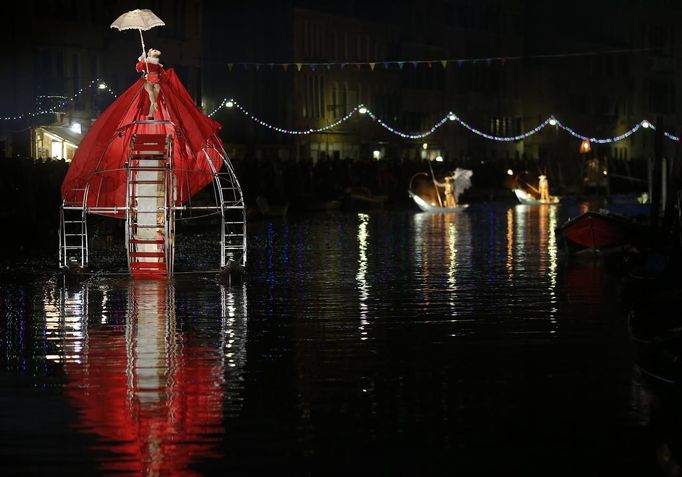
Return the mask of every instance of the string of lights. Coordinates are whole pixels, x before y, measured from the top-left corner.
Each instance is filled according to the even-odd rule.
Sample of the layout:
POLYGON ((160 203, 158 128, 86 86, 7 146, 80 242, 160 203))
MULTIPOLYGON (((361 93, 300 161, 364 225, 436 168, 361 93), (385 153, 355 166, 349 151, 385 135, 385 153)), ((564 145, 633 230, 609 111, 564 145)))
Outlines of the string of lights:
MULTIPOLYGON (((602 144, 614 143, 627 138, 642 128, 656 130, 655 126, 647 120, 642 120, 624 133, 616 136, 600 138, 584 135, 565 125, 552 115, 535 127, 521 134, 508 136, 499 136, 486 133, 470 125, 451 111, 425 131, 420 133, 412 133, 401 131, 392 127, 378 117, 364 105, 359 104, 338 120, 323 127, 300 130, 294 130, 276 126, 265 121, 253 114, 233 99, 224 98, 221 102, 208 116, 212 117, 220 110, 224 108, 230 109, 235 107, 248 118, 262 126, 280 133, 294 135, 305 135, 323 132, 334 128, 349 120, 356 113, 369 116, 375 122, 393 134, 406 139, 421 139, 432 134, 448 121, 455 121, 471 132, 484 138, 500 142, 512 142, 525 139, 539 132, 547 126, 556 126, 577 138, 591 143, 602 144)), ((60 108, 74 101, 88 89, 95 87, 100 90, 105 90, 114 97, 118 97, 102 79, 96 78, 72 96, 63 100, 51 108, 13 116, 0 117, 0 120, 17 120, 30 117, 35 117, 43 114, 54 113, 60 108)), ((670 140, 679 142, 681 138, 665 131, 664 136, 670 140)))
MULTIPOLYGON (((642 128, 656 130, 655 126, 649 120, 643 120, 622 134, 616 136, 599 138, 582 134, 565 125, 552 115, 535 127, 521 134, 508 136, 499 136, 486 133, 470 125, 452 112, 448 113, 425 132, 417 133, 412 133, 401 131, 390 126, 378 117, 365 106, 361 104, 357 106, 337 121, 322 127, 302 130, 292 130, 272 125, 254 115, 234 100, 225 98, 215 110, 208 114, 210 118, 224 107, 230 109, 235 107, 248 118, 261 125, 277 132, 293 135, 305 135, 327 131, 347 121, 356 113, 366 115, 388 131, 400 137, 407 139, 419 139, 429 136, 448 121, 455 121, 471 132, 487 139, 502 142, 512 142, 525 139, 539 132, 547 126, 556 126, 577 138, 591 143, 606 144, 617 142, 627 138, 642 128)), ((665 131, 664 136, 673 141, 681 141, 679 137, 665 131)))
POLYGON ((426 132, 413 134, 402 132, 391 127, 384 122, 367 109, 366 109, 365 113, 373 119, 373 120, 392 133, 401 137, 409 139, 419 139, 428 136, 434 132, 446 122, 450 119, 450 113, 436 123, 428 130, 426 132))
POLYGON ((557 126, 566 131, 575 137, 591 143, 604 144, 616 142, 626 138, 633 134, 642 127, 645 128, 650 128, 655 129, 649 121, 644 120, 634 126, 623 134, 613 137, 601 138, 589 137, 581 134, 575 131, 571 128, 563 124, 557 119, 552 116, 548 121, 552 120, 557 126))
POLYGON ((21 114, 13 116, 8 116, 0 117, 0 120, 8 121, 9 120, 18 120, 26 118, 31 118, 46 114, 56 113, 61 108, 67 104, 74 102, 82 94, 89 89, 95 87, 100 90, 105 90, 111 94, 115 98, 117 96, 105 82, 98 78, 96 78, 87 85, 82 88, 71 97, 45 96, 44 95, 38 96, 38 99, 47 98, 64 98, 63 100, 50 108, 42 109, 28 113, 21 114))
POLYGON ((211 117, 219 110, 223 107, 230 108, 236 107, 239 110, 250 119, 263 126, 281 133, 293 135, 303 135, 322 132, 333 128, 345 122, 353 116, 357 112, 365 113, 367 109, 360 105, 357 106, 344 116, 338 120, 323 127, 304 130, 291 130, 275 126, 264 121, 253 115, 247 110, 234 100, 225 98, 217 108, 207 116, 211 117))

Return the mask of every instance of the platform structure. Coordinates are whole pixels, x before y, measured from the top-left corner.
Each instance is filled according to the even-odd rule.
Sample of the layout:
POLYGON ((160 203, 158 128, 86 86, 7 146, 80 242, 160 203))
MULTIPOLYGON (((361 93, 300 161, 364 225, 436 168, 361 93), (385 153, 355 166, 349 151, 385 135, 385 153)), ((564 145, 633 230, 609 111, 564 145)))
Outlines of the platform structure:
POLYGON ((165 279, 173 276, 175 251, 175 223, 180 215, 198 217, 218 215, 220 219, 220 270, 243 270, 246 264, 246 209, 241 188, 231 163, 224 150, 208 145, 195 156, 196 169, 178 168, 174 161, 174 127, 172 121, 135 121, 122 128, 110 142, 110 146, 123 138, 130 138, 123 168, 100 171, 80 187, 69 191, 69 200, 64 200, 61 207, 59 237, 59 265, 63 270, 87 269, 89 262, 88 216, 92 214, 114 217, 125 220, 125 242, 129 273, 135 279, 165 279), (177 199, 184 193, 186 197, 190 192, 179 190, 192 174, 209 174, 208 187, 212 187, 213 204, 194 205, 186 199, 182 204, 177 199), (125 190, 125 205, 100 207, 97 198, 92 195, 106 181, 117 181, 125 190), (125 135, 126 128, 134 128, 132 134, 125 135), (218 156, 221 160, 219 169, 215 166, 218 156))
POLYGON ((173 273, 174 231, 174 223, 172 209, 169 205, 173 202, 172 191, 174 190, 172 168, 172 144, 171 137, 164 134, 136 134, 132 138, 127 170, 126 245, 129 271, 136 278, 164 278, 173 273))

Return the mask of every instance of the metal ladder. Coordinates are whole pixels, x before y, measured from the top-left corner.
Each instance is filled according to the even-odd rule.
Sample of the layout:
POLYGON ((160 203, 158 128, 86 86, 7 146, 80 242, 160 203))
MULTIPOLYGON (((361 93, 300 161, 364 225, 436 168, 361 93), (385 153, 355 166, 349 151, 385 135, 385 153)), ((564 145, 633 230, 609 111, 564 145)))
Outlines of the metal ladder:
POLYGON ((217 172, 211 161, 208 161, 212 170, 214 179, 214 190, 221 213, 221 258, 220 264, 221 268, 237 265, 244 267, 246 263, 246 209, 241 188, 231 163, 227 157, 222 155, 223 159, 223 167, 217 172))
POLYGON ((75 197, 72 201, 67 204, 65 200, 60 209, 59 248, 59 266, 63 269, 85 268, 88 264, 88 244, 86 214, 87 210, 87 201, 89 189, 89 183, 85 188, 79 189, 72 189, 75 197))
POLYGON ((174 233, 174 216, 171 210, 169 194, 173 191, 171 168, 172 147, 171 137, 164 134, 135 134, 131 140, 131 146, 127 164, 126 245, 129 270, 133 278, 166 278, 173 273, 174 233))

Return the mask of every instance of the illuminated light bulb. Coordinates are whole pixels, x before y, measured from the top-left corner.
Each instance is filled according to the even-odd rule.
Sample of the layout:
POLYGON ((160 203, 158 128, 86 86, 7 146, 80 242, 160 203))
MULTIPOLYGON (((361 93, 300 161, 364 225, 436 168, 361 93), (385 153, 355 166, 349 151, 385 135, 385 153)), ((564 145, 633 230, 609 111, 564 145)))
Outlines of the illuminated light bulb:
POLYGON ((359 113, 361 114, 365 114, 369 111, 368 110, 365 106, 360 106, 358 110, 359 113))
POLYGON ((439 155, 435 158, 436 163, 437 162, 443 162, 443 157, 439 155))
POLYGON ((106 83, 103 82, 98 84, 98 89, 102 90, 107 89, 107 87, 106 83))
POLYGON ((457 119, 456 115, 454 113, 450 112, 448 115, 448 119, 451 121, 453 121, 457 119))
POLYGON ((647 129, 648 128, 651 126, 651 122, 650 124, 647 120, 643 120, 641 124, 643 128, 647 129))
POLYGON ((507 173, 509 176, 513 176, 513 174, 514 174, 512 169, 509 169, 508 168, 507 173))
POLYGON ((234 106, 234 102, 231 100, 229 100, 225 103, 226 107, 231 108, 234 106))
POLYGON ((422 146, 423 150, 427 150, 428 148, 428 143, 423 143, 422 146))
POLYGON ((555 126, 557 124, 557 120, 553 117, 552 116, 549 120, 549 124, 553 126, 555 126))

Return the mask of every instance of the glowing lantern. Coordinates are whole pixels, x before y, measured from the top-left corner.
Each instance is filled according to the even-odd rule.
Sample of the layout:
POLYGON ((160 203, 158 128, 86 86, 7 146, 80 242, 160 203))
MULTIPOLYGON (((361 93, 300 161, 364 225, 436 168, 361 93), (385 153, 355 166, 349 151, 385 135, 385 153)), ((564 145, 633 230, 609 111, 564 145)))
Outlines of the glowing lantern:
POLYGON ((590 141, 586 140, 583 140, 580 146, 580 153, 583 154, 589 153, 591 150, 591 146, 590 141))

